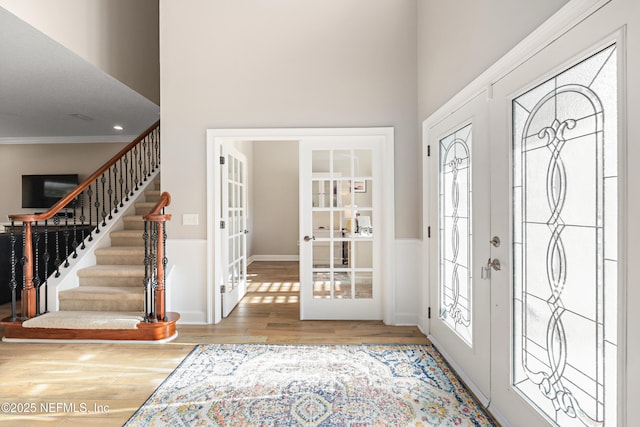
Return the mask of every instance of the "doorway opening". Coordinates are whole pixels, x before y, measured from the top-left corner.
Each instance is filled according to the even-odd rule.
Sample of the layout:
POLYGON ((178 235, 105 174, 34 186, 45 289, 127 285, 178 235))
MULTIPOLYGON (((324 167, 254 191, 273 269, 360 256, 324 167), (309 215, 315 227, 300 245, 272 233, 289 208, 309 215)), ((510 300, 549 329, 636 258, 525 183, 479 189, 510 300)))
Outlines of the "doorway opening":
MULTIPOLYGON (((229 254, 237 255, 238 248, 248 251, 247 264, 259 268, 263 262, 270 263, 298 264, 301 275, 298 281, 287 280, 260 280, 249 270, 245 277, 247 288, 252 294, 248 301, 294 301, 297 296, 300 308, 300 318, 392 319, 393 297, 393 245, 394 233, 393 162, 393 128, 289 129, 211 129, 207 131, 208 265, 208 321, 216 324, 222 319, 223 297, 229 277, 229 254), (344 193, 361 191, 363 184, 369 184, 369 192, 378 185, 375 210, 379 237, 376 241, 380 248, 376 255, 381 261, 375 264, 380 289, 366 302, 372 306, 377 304, 376 313, 368 316, 361 311, 348 309, 349 304, 363 304, 365 294, 351 291, 352 298, 343 298, 337 283, 342 281, 343 270, 351 274, 351 288, 367 272, 365 268, 349 267, 314 268, 313 253, 317 254, 321 246, 331 246, 331 257, 342 256, 332 251, 334 246, 355 248, 355 253, 363 248, 373 247, 373 238, 362 234, 341 235, 335 241, 321 235, 322 227, 313 221, 311 211, 327 211, 326 217, 336 216, 345 210, 334 206, 323 208, 313 204, 313 190, 321 180, 312 171, 313 156, 330 154, 331 159, 351 153, 352 157, 364 151, 366 144, 374 144, 371 152, 381 159, 373 187, 373 175, 361 178, 354 174, 353 161, 349 162, 351 169, 328 181, 333 185, 343 184, 344 193), (225 212, 226 202, 221 195, 229 183, 224 181, 229 175, 224 169, 224 149, 229 146, 248 148, 252 164, 244 169, 251 170, 257 166, 264 175, 247 180, 250 187, 246 190, 248 213, 239 217, 225 212), (235 221, 231 234, 238 230, 247 230, 243 233, 250 236, 246 244, 231 243, 224 237, 229 235, 228 221, 235 221), (328 297, 309 291, 317 286, 324 273, 329 275, 327 282, 332 290, 328 297), (274 146, 281 150, 288 146, 297 147, 295 154, 284 154, 285 161, 273 151, 274 146), (313 313, 303 308, 319 302, 326 305, 313 313), (284 295, 270 295, 265 290, 277 291, 277 287, 288 288, 284 295), (299 185, 297 179, 292 178, 292 169, 296 169, 300 180, 308 179, 299 185), (303 147, 309 150, 306 156, 298 151, 303 147), (257 190, 259 185, 266 186, 267 190, 257 190), (299 296, 295 295, 295 288, 301 291, 299 296), (306 211, 308 220, 302 218, 306 211)), ((364 207, 365 212, 374 213, 373 205, 364 207)), ((237 302, 245 295, 240 294, 237 302)), ((373 274, 373 264, 369 268, 373 274)))

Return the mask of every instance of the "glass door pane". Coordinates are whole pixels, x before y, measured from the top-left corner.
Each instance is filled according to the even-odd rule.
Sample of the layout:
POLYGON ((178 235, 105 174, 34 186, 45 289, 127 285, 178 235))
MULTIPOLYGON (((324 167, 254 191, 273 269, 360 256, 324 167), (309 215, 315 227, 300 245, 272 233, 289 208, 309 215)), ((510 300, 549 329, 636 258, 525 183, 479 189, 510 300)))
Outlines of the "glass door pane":
POLYGON ((617 85, 616 48, 614 44, 514 99, 512 103, 513 119, 513 287, 513 385, 542 413, 559 426, 603 425, 615 425, 617 376, 617 150, 617 85))

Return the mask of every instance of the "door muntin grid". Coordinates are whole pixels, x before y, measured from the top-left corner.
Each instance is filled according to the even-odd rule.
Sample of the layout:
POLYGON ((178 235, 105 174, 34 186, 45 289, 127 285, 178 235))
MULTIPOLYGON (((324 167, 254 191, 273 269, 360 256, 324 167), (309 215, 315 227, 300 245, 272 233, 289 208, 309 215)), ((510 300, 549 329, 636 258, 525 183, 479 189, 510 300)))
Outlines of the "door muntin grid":
POLYGON ((440 153, 439 172, 439 243, 440 247, 439 280, 439 318, 469 346, 473 346, 472 301, 472 263, 471 259, 472 249, 472 197, 471 155, 472 133, 472 124, 468 124, 443 138, 439 142, 440 153))
POLYGON ((512 100, 513 136, 513 314, 513 385, 540 412, 558 426, 599 426, 616 424, 617 354, 617 80, 616 46, 612 45, 512 100))
POLYGON ((311 185, 312 199, 311 218, 313 233, 313 239, 311 243, 313 299, 373 299, 374 257, 374 210, 373 149, 351 149, 339 150, 312 150, 312 174, 311 185))
POLYGON ((228 244, 227 255, 227 281, 225 291, 230 292, 241 284, 246 281, 246 258, 245 249, 246 241, 245 228, 246 220, 245 215, 246 209, 245 202, 246 194, 243 161, 231 154, 228 154, 226 164, 228 165, 227 186, 227 201, 225 226, 227 231, 227 240, 228 244))

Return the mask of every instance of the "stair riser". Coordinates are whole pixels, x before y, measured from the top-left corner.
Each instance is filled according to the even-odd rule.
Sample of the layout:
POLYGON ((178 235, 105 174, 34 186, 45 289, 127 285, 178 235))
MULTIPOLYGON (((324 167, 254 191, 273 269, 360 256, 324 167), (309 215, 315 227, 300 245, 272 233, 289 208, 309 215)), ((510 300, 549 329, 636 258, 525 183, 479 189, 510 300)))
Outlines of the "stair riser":
POLYGON ((143 231, 144 229, 144 222, 140 221, 141 222, 131 222, 127 221, 126 223, 125 221, 125 230, 138 230, 143 231))
POLYGON ((83 300, 81 299, 65 300, 60 299, 59 306, 60 311, 140 311, 140 312, 144 311, 144 302, 142 296, 141 296, 140 300, 129 300, 115 299, 111 300, 107 298, 100 300, 83 300))
POLYGON ((146 215, 150 212, 153 207, 151 206, 136 206, 135 209, 135 214, 138 215, 146 215))
POLYGON ((143 290, 144 282, 144 277, 140 276, 139 277, 133 276, 110 277, 102 276, 84 276, 79 278, 79 286, 93 286, 116 287, 139 287, 143 290))
POLYGON ((156 194, 152 193, 153 194, 145 193, 145 201, 147 202, 151 202, 156 203, 160 198, 160 194, 156 194))
POLYGON ((111 237, 111 246, 124 246, 129 247, 144 246, 144 242, 142 234, 138 237, 129 237, 115 236, 111 237))
POLYGON ((144 254, 126 255, 100 255, 96 254, 96 261, 97 265, 126 265, 137 264, 139 265, 144 263, 144 254))

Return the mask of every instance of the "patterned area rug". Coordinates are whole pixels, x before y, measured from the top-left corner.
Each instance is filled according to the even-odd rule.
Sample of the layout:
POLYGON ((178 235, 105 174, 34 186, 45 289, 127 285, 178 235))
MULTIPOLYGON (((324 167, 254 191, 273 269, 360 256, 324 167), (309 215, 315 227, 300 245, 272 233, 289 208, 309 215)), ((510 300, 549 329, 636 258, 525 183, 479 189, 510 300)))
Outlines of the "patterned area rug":
POLYGON ((198 345, 129 420, 125 426, 401 426, 492 426, 496 425, 448 366, 438 351, 431 345, 225 345, 198 345))

